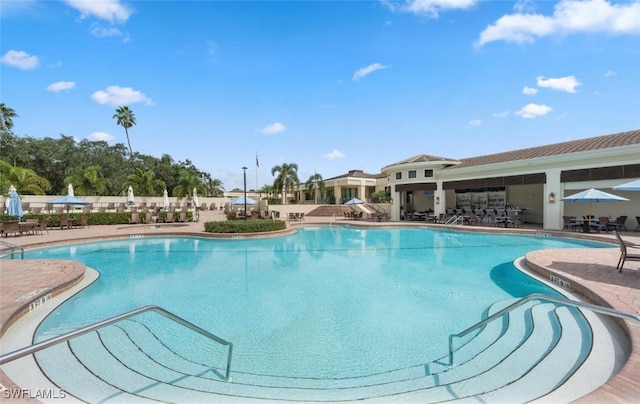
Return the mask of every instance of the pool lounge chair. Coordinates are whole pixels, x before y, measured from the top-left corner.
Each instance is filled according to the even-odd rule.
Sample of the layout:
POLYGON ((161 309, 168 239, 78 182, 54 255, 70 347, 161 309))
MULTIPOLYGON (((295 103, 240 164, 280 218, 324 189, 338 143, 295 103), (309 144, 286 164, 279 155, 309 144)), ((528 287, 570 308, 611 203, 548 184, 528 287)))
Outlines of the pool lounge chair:
POLYGON ((621 272, 626 261, 640 261, 640 245, 629 243, 624 241, 615 229, 614 232, 618 241, 620 249, 620 257, 616 268, 621 272), (638 253, 628 253, 628 247, 638 251, 638 253))
POLYGON ((131 215, 131 217, 129 220, 129 224, 139 224, 140 222, 139 214, 137 212, 133 212, 131 215))

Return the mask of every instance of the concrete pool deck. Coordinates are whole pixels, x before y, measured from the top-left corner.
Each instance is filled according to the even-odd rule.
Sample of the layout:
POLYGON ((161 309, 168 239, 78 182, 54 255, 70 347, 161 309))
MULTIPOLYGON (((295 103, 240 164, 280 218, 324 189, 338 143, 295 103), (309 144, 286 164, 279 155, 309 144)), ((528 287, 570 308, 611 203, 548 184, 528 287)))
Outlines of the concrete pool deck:
MULTIPOLYGON (((536 251, 526 254, 527 265, 535 272, 548 279, 552 276, 565 282, 566 288, 592 302, 640 316, 640 262, 627 262, 621 274, 615 269, 619 256, 619 249, 607 249, 572 249, 536 251)), ((0 337, 36 302, 66 290, 82 280, 85 268, 83 264, 68 260, 14 260, 1 260, 0 281, 0 337)), ((27 249, 71 242, 92 241, 113 238, 130 238, 156 236, 204 236, 204 220, 197 223, 187 223, 182 226, 119 225, 111 226, 93 226, 66 230, 50 229, 46 234, 3 238, 4 240, 27 249)), ((577 401, 583 403, 618 402, 629 403, 637 401, 640 394, 640 323, 622 320, 618 322, 628 334, 631 342, 631 355, 621 371, 600 388, 577 401)), ((321 224, 334 223, 377 227, 382 226, 417 225, 403 222, 352 222, 320 217, 309 217, 302 223, 290 223, 289 228, 304 224, 321 224)), ((507 230, 510 232, 572 236, 616 243, 613 234, 599 233, 589 234, 545 231, 533 228, 507 230)), ((622 232, 623 240, 640 245, 640 233, 622 232)), ((9 389, 19 388, 0 371, 0 384, 9 389)), ((465 226, 463 229, 504 232, 505 229, 465 226)), ((12 402, 37 400, 27 399, 11 399, 12 402)), ((6 397, 0 396, 0 401, 10 401, 6 397)))

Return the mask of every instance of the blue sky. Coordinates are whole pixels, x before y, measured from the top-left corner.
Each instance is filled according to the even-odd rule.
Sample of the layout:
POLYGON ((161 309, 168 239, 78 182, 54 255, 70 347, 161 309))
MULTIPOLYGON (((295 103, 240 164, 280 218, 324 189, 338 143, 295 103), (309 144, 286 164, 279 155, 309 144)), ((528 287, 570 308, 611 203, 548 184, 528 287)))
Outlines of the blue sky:
POLYGON ((71 0, 63 1, 3 0, 0 4, 0 101, 16 111, 14 133, 19 136, 52 137, 63 135, 127 144, 125 134, 112 117, 118 106, 129 105, 138 123, 129 131, 133 150, 158 157, 168 153, 177 161, 189 160, 224 183, 225 189, 242 188, 243 166, 247 166, 248 188, 272 183, 271 167, 285 163, 297 163, 302 182, 317 171, 326 179, 356 169, 377 174, 382 167, 418 154, 462 158, 612 133, 640 128, 640 1, 571 0, 553 1, 410 0, 406 1, 167 1, 71 0))

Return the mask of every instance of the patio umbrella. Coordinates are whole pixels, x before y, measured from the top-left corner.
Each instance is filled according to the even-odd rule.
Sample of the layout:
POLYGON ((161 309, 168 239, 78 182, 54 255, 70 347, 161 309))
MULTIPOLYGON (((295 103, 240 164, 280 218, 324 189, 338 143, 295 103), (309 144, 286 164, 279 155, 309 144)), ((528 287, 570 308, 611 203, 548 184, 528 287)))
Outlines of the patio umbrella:
POLYGON ((54 205, 57 204, 62 204, 67 206, 67 214, 69 211, 70 205, 88 205, 91 203, 84 200, 76 197, 72 195, 68 195, 60 197, 48 201, 45 203, 54 205))
POLYGON ((353 198, 351 199, 345 203, 345 205, 349 205, 364 204, 365 202, 357 198, 353 198))
MULTIPOLYGON (((240 196, 231 200, 230 203, 232 205, 244 205, 245 203, 245 198, 244 196, 240 196)), ((246 200, 246 204, 248 205, 252 205, 257 204, 257 201, 247 197, 246 200)))
POLYGON ((74 194, 74 189, 72 184, 70 183, 68 186, 68 195, 72 197, 76 196, 74 194))
POLYGON ((589 202, 589 219, 592 215, 592 205, 595 201, 595 203, 607 202, 630 201, 626 198, 604 192, 593 188, 565 197, 561 199, 562 201, 581 202, 589 202))
POLYGON ((614 190, 629 191, 640 191, 640 179, 636 180, 622 184, 612 187, 614 190))
POLYGON ((163 209, 166 211, 168 211, 170 206, 168 194, 168 191, 165 189, 163 193, 163 209))
POLYGON ((127 196, 127 205, 131 206, 135 205, 135 200, 132 186, 130 186, 128 187, 127 196))
POLYGON ((194 220, 199 220, 198 205, 199 207, 199 199, 198 197, 196 188, 194 188, 193 191, 193 195, 194 215, 194 220))
POLYGON ((20 197, 18 195, 15 187, 12 184, 9 189, 9 200, 7 208, 7 214, 12 217, 16 217, 21 220, 23 213, 20 197))

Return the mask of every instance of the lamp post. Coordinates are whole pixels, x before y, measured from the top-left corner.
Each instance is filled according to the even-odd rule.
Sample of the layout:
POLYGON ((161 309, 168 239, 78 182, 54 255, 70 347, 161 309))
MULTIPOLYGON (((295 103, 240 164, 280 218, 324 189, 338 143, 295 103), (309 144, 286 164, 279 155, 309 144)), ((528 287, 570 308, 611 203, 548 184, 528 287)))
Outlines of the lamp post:
POLYGON ((243 169, 244 177, 244 220, 248 219, 247 218, 247 199, 246 180, 246 172, 247 168, 248 167, 244 166, 241 168, 243 169))

